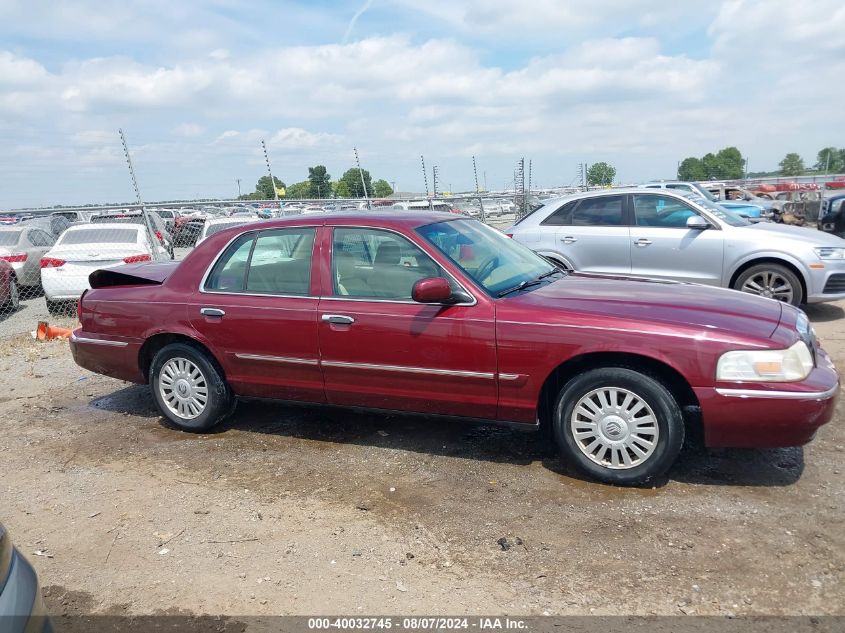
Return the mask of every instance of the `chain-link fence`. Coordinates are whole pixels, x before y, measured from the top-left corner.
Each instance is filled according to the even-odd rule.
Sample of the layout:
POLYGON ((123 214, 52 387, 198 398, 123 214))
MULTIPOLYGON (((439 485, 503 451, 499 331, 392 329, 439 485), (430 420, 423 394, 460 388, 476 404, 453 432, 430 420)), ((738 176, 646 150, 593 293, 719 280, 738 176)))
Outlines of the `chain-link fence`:
MULTIPOLYGON (((429 210, 464 214, 504 231, 526 213, 544 204, 547 199, 565 194, 565 189, 539 193, 516 190, 506 193, 477 193, 432 197, 369 199, 323 199, 245 202, 241 201, 202 202, 183 206, 147 205, 143 211, 139 206, 61 209, 21 212, 0 216, 0 336, 33 331, 39 322, 66 318, 70 323, 75 317, 77 299, 88 286, 88 276, 93 270, 132 263, 180 260, 210 235, 236 225, 289 216, 372 209, 399 213, 415 210, 429 210)), ((782 222, 815 226, 819 219, 819 199, 810 200, 796 192, 791 192, 786 200, 781 201, 782 222)), ((829 206, 827 213, 841 212, 841 206, 829 206)))
POLYGON ((501 229, 508 227, 526 210, 542 203, 536 196, 510 193, 392 199, 325 199, 245 202, 239 201, 197 203, 189 206, 148 205, 144 209, 134 206, 115 208, 70 208, 13 213, 0 216, 0 337, 34 331, 41 320, 71 324, 75 317, 77 300, 88 287, 88 277, 93 270, 134 263, 180 260, 210 235, 234 226, 287 216, 320 214, 337 211, 382 210, 399 213, 410 210, 444 211, 473 217, 501 229))

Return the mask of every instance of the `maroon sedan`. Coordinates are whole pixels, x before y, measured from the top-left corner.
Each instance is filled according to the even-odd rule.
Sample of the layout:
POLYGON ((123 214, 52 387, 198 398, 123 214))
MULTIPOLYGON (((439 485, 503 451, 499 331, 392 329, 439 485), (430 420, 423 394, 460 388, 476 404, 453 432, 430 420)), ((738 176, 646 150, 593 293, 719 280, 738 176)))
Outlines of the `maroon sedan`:
POLYGON ((805 444, 832 416, 839 389, 838 375, 801 310, 774 300, 697 285, 564 272, 497 231, 478 222, 444 213, 360 213, 297 217, 228 229, 208 239, 182 262, 124 266, 95 272, 80 305, 81 328, 75 331, 70 342, 76 363, 93 371, 149 386, 164 416, 183 430, 206 431, 232 413, 237 398, 266 398, 454 416, 532 429, 548 424, 565 459, 597 479, 614 483, 641 483, 666 471, 676 458, 690 424, 702 423, 707 446, 769 447, 805 444))

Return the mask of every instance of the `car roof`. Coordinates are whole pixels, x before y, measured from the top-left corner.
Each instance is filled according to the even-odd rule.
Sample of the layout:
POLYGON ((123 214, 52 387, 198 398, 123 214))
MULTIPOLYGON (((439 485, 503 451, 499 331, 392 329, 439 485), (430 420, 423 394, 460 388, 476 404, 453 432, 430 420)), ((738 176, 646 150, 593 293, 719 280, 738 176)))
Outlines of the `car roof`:
POLYGON ((654 195, 665 195, 688 200, 690 192, 667 189, 658 192, 653 189, 647 189, 641 186, 635 187, 625 187, 577 192, 543 200, 544 206, 586 198, 634 193, 644 194, 645 193, 650 193, 654 195))
POLYGON ((412 229, 432 223, 450 220, 467 219, 448 212, 417 211, 411 210, 397 212, 395 209, 389 208, 385 211, 342 211, 303 215, 291 216, 285 218, 262 221, 262 229, 302 225, 363 225, 399 229, 399 228, 412 229))

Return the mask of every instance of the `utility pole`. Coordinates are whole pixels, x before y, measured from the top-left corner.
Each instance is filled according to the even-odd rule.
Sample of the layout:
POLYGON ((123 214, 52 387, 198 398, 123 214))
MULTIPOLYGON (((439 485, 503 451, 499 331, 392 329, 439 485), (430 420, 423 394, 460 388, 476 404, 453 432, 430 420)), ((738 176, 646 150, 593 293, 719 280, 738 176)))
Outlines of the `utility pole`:
MULTIPOLYGON (((265 160, 267 167, 271 185, 273 192, 274 196, 274 200, 278 201, 279 200, 274 178, 272 174, 269 157, 264 139, 261 139, 261 144, 263 149, 265 160)), ((279 203, 279 209, 281 212, 281 203, 279 203)))
POLYGON ((486 220, 482 197, 481 197, 479 189, 479 184, 477 170, 476 159, 473 154, 472 158, 474 177, 476 193, 477 194, 480 208, 480 213, 481 221, 485 222, 486 220))
POLYGON ((237 187, 238 191, 238 198, 242 197, 241 196, 241 180, 240 178, 236 178, 237 187))
POLYGON ((430 210, 433 209, 432 202, 429 196, 429 190, 428 186, 427 173, 424 160, 424 156, 422 154, 421 157, 422 170, 425 186, 425 195, 429 202, 429 206, 430 210))
POLYGON ((145 226, 147 230, 150 243, 154 245, 158 242, 164 247, 163 240, 158 237, 153 227, 146 209, 143 202, 137 180, 134 168, 128 148, 128 145, 122 128, 120 128, 119 133, 129 171, 132 184, 136 197, 137 202, 140 207, 145 226))
POLYGON ((438 168, 436 165, 432 167, 433 179, 433 198, 437 198, 439 194, 438 189, 438 168))
POLYGON ((531 192, 532 184, 532 161, 533 160, 529 159, 528 176, 528 191, 529 197, 531 192))
POLYGON ((360 164, 357 148, 354 147, 353 150, 363 189, 364 196, 366 200, 367 208, 371 210, 371 206, 368 192, 366 186, 365 181, 362 170, 360 164))

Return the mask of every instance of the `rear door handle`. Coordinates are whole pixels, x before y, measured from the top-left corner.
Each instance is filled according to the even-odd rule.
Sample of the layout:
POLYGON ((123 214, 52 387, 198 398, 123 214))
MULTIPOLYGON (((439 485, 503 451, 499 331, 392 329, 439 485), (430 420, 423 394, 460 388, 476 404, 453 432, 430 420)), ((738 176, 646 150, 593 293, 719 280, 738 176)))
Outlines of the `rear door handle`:
POLYGON ((637 246, 647 246, 653 243, 651 242, 653 241, 643 238, 641 238, 636 241, 633 243, 637 246))
POLYGON ((577 238, 576 238, 572 236, 565 236, 561 238, 561 241, 566 244, 571 244, 577 242, 577 238))
POLYGON ((200 309, 200 313, 204 316, 215 317, 221 317, 225 316, 225 311, 221 309, 209 307, 204 307, 200 309))
POLYGON ((320 317, 322 321, 334 324, 346 325, 350 325, 354 323, 355 319, 353 317, 345 315, 329 314, 324 314, 320 317))

